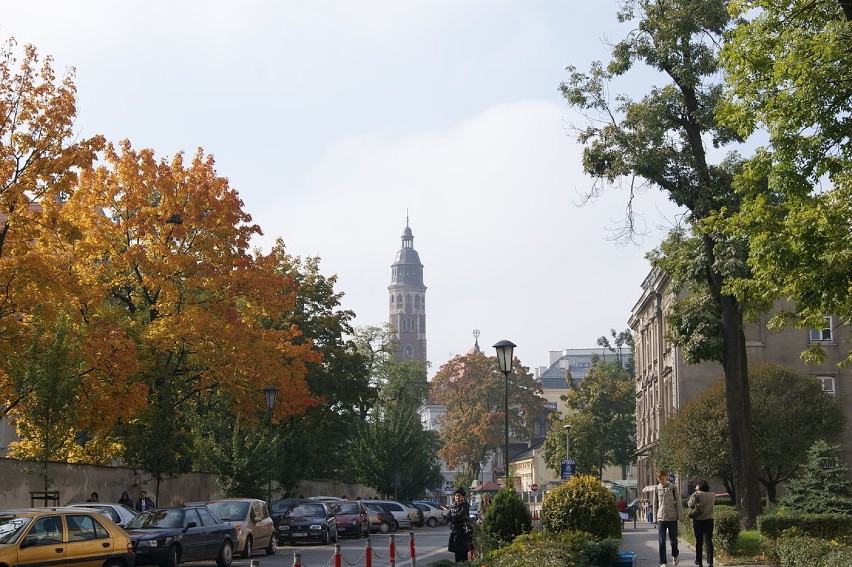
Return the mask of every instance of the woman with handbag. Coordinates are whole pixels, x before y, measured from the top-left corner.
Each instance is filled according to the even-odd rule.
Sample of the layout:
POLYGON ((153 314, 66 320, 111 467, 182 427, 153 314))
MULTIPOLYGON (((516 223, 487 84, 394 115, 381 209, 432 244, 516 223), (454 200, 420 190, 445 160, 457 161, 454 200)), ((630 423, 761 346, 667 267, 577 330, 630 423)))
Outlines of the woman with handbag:
POLYGON ((699 480, 696 485, 696 489, 689 498, 687 505, 689 509, 688 517, 692 519, 696 545, 696 565, 702 567, 702 551, 706 546, 707 566, 713 567, 713 543, 715 494, 709 491, 709 485, 706 480, 699 480))
POLYGON ((453 552, 455 556, 455 562, 463 562, 467 561, 471 542, 471 538, 466 529, 466 526, 469 522, 470 507, 466 497, 464 489, 460 487, 455 490, 454 495, 455 504, 452 508, 448 516, 448 521, 451 527, 451 531, 448 546, 448 551, 453 552))

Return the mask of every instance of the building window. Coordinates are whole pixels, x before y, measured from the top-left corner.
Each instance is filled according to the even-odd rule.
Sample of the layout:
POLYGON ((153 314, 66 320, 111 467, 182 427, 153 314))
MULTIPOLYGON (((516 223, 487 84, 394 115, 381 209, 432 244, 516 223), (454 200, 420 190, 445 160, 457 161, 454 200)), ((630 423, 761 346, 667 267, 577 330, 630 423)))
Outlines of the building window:
POLYGON ((816 377, 821 383, 823 389, 826 394, 833 396, 836 394, 836 386, 835 388, 836 381, 834 376, 820 375, 816 377))
POLYGON ((409 358, 413 357, 413 349, 411 345, 406 345, 405 348, 405 358, 409 358))
POLYGON ((823 324, 822 328, 810 330, 810 338, 811 342, 825 342, 832 341, 832 319, 829 315, 823 318, 823 324))

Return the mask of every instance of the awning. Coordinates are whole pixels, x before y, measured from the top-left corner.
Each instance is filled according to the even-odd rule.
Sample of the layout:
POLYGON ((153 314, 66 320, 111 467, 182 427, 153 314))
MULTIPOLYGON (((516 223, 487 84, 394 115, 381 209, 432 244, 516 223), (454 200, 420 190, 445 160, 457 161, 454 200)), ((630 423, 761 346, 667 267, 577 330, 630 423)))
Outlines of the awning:
POLYGON ((654 492, 655 488, 656 490, 656 485, 648 485, 643 488, 643 492, 645 493, 649 493, 654 492))

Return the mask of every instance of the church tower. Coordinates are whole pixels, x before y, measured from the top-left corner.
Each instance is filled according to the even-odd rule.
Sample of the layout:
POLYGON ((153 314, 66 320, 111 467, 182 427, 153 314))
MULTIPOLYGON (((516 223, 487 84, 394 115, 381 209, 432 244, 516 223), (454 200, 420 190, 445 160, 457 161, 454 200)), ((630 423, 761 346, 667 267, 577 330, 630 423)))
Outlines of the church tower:
POLYGON ((413 234, 406 219, 406 226, 402 235, 402 247, 397 253, 392 268, 391 284, 388 288, 389 294, 389 322, 398 342, 398 349, 396 355, 398 360, 427 360, 426 343, 426 315, 425 297, 426 287, 423 282, 423 267, 417 252, 413 247, 413 234))

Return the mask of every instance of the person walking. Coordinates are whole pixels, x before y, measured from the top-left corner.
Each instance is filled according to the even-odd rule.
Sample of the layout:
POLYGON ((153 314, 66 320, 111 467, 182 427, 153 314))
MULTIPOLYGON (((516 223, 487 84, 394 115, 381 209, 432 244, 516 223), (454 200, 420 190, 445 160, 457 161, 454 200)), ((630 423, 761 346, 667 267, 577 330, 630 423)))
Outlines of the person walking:
POLYGON ((661 567, 667 567, 666 536, 667 531, 670 540, 673 563, 676 567, 679 563, 678 534, 678 523, 682 518, 682 504, 677 485, 669 481, 666 471, 661 469, 656 471, 656 475, 659 482, 653 494, 653 506, 657 528, 659 555, 661 567))
POLYGON ((467 533, 466 526, 469 522, 470 509, 464 489, 460 487, 455 490, 454 495, 455 505, 452 507, 448 516, 448 521, 451 527, 451 531, 448 546, 448 551, 453 552, 455 556, 455 562, 459 563, 467 561, 471 542, 470 535, 467 533))
POLYGON ((687 505, 690 510, 688 515, 692 520, 696 546, 696 565, 702 567, 702 552, 706 548, 707 567, 713 567, 713 542, 715 494, 710 492, 707 480, 699 480, 696 485, 695 490, 688 499, 687 505))

